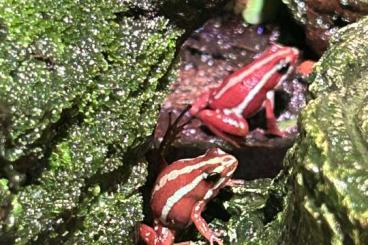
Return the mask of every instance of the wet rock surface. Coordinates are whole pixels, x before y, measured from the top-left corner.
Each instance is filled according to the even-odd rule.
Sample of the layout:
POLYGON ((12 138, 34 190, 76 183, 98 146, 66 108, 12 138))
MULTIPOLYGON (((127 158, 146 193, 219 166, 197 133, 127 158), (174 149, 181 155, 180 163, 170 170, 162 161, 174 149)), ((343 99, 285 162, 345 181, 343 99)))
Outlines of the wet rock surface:
POLYGON ((306 0, 308 1, 300 0, 283 0, 291 10, 296 20, 297 20, 304 25, 307 41, 311 48, 320 56, 328 47, 329 38, 340 28, 359 19, 368 14, 368 2, 364 0, 348 0, 344 1, 338 0, 306 0))
MULTIPOLYGON (((280 34, 278 27, 274 25, 258 26, 248 26, 244 24, 240 17, 233 17, 227 16, 209 20, 205 25, 194 33, 185 43, 180 51, 181 63, 178 79, 171 87, 172 91, 166 99, 162 107, 155 135, 156 144, 159 144, 167 128, 168 116, 171 112, 174 119, 187 105, 192 103, 204 91, 218 86, 225 77, 247 64, 253 61, 254 56, 266 49, 272 42, 276 42, 280 34)), ((187 157, 193 157, 204 152, 208 147, 217 145, 229 151, 239 159, 242 166, 236 173, 236 178, 253 179, 260 177, 274 177, 280 170, 282 166, 281 162, 288 148, 292 145, 297 133, 296 119, 298 113, 305 103, 306 84, 294 77, 290 77, 276 94, 276 112, 278 116, 279 124, 289 135, 285 138, 271 138, 264 135, 261 128, 265 128, 264 110, 248 120, 252 131, 244 138, 236 138, 242 147, 238 149, 212 134, 197 118, 187 125, 173 144, 167 157, 168 162, 187 157)), ((191 115, 187 114, 183 121, 184 123, 191 115)))
POLYGON ((366 39, 368 32, 368 18, 365 18, 338 31, 331 39, 331 47, 323 56, 316 66, 312 76, 310 89, 314 98, 302 112, 300 121, 301 129, 301 135, 297 143, 289 154, 286 162, 293 174, 291 190, 295 195, 291 204, 293 211, 292 221, 288 228, 290 233, 295 234, 291 243, 316 244, 365 244, 368 240, 368 208, 367 204, 368 196, 368 157, 367 113, 367 98, 368 91, 367 70, 368 46, 366 39))

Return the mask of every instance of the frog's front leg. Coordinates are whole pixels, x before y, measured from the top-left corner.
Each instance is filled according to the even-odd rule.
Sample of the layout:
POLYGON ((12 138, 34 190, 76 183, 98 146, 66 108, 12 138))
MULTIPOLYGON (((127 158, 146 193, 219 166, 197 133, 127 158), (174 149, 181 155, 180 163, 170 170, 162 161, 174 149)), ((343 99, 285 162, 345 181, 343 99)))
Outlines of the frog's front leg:
POLYGON ((245 180, 241 179, 230 179, 226 182, 225 186, 231 187, 244 186, 245 184, 245 180))
POLYGON ((247 121, 243 117, 238 115, 231 111, 221 110, 216 110, 206 109, 200 111, 197 116, 214 134, 220 137, 238 147, 240 146, 233 140, 229 137, 224 134, 227 133, 233 135, 242 136, 246 136, 249 130, 247 121))
POLYGON ((202 217, 201 214, 207 202, 203 201, 198 201, 194 206, 191 213, 191 218, 196 227, 201 234, 209 241, 211 245, 214 245, 214 241, 215 242, 220 245, 223 245, 223 242, 214 231, 211 230, 206 222, 202 217))
POLYGON ((264 109, 265 107, 267 126, 267 133, 270 134, 275 135, 280 137, 284 137, 286 134, 279 129, 277 125, 277 122, 276 117, 274 113, 274 91, 272 90, 270 91, 268 91, 266 95, 266 99, 263 104, 264 109))

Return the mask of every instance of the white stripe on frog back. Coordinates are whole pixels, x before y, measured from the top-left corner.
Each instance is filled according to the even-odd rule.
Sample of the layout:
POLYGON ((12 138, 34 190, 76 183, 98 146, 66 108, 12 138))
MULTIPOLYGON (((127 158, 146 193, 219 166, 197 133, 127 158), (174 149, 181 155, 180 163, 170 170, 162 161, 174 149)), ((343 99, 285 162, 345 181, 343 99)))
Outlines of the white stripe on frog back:
POLYGON ((165 205, 164 205, 162 210, 160 219, 165 225, 167 222, 167 217, 173 206, 179 201, 187 194, 195 188, 207 175, 206 173, 201 173, 203 174, 198 175, 195 179, 187 185, 182 187, 179 189, 171 196, 167 199, 165 205))
POLYGON ((177 169, 173 170, 160 178, 159 183, 156 184, 152 193, 153 197, 154 193, 161 189, 162 187, 166 185, 167 182, 175 179, 181 175, 190 173, 193 171, 203 167, 207 165, 213 165, 218 164, 223 161, 224 158, 228 156, 229 155, 223 155, 223 156, 212 158, 206 161, 199 162, 198 164, 186 166, 180 169, 177 169))
MULTIPOLYGON (((167 199, 165 204, 163 207, 161 214, 161 220, 165 225, 167 221, 167 217, 169 213, 175 204, 179 202, 183 197, 197 187, 203 179, 204 180, 208 175, 208 173, 204 172, 203 172, 194 179, 193 180, 193 181, 177 190, 174 194, 167 199)), ((223 172, 227 165, 225 164, 226 165, 221 165, 214 168, 211 172, 219 173, 223 172)), ((211 190, 217 189, 226 178, 221 178, 211 190)), ((208 193, 207 191, 206 196, 208 193)))
MULTIPOLYGON (((274 74, 280 69, 279 65, 274 66, 269 72, 266 73, 258 83, 248 94, 240 104, 232 109, 232 111, 236 114, 240 116, 242 114, 245 109, 258 93, 264 86, 272 76, 274 74)), ((287 76, 291 70, 290 67, 288 71, 288 72, 280 78, 280 82, 287 77, 287 76)), ((290 58, 286 58, 288 59, 285 59, 286 63, 291 62, 290 58)))
POLYGON ((251 67, 244 72, 235 77, 232 77, 228 82, 214 97, 215 99, 219 99, 225 92, 231 88, 236 84, 252 73, 256 70, 259 69, 266 64, 271 61, 278 56, 284 56, 291 51, 287 50, 284 50, 282 51, 276 52, 260 61, 255 62, 251 67))

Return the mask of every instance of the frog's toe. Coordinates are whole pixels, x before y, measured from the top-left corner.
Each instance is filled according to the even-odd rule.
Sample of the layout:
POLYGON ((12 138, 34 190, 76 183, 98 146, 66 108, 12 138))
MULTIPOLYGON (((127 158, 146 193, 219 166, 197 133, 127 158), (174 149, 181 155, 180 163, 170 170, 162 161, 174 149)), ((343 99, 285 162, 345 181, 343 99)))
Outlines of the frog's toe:
POLYGON ((216 244, 213 242, 215 242, 219 245, 223 245, 223 243, 222 239, 218 238, 215 234, 213 234, 210 239, 210 244, 212 245, 216 244))
POLYGON ((221 237, 225 235, 226 231, 221 229, 219 230, 214 230, 213 232, 214 236, 219 237, 221 237))
POLYGON ((268 135, 271 135, 282 138, 286 137, 288 135, 287 133, 276 128, 277 129, 270 129, 266 131, 267 136, 268 135))

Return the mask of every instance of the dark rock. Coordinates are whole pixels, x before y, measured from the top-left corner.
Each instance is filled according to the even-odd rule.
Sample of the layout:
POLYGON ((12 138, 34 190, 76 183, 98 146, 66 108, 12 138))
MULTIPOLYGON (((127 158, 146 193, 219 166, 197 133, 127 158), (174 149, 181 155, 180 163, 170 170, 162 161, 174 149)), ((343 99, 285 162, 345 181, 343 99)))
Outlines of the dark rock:
POLYGON ((310 0, 306 1, 302 0, 283 0, 291 10, 295 19, 304 25, 307 41, 310 46, 316 53, 320 55, 327 49, 329 40, 330 38, 339 28, 356 21, 368 13, 368 2, 363 0, 349 0, 345 1, 335 0, 310 0))
MULTIPOLYGON (((240 18, 228 17, 221 17, 210 20, 187 40, 180 51, 182 62, 178 79, 172 86, 172 91, 167 98, 162 108, 155 136, 157 145, 159 143, 167 129, 168 117, 169 113, 173 113, 173 118, 180 114, 184 107, 193 102, 204 90, 218 86, 222 81, 222 79, 246 64, 252 61, 254 56, 266 48, 271 42, 275 42, 279 35, 278 28, 272 25, 262 26, 246 26, 240 18)), ((226 150, 237 157, 241 165, 236 174, 237 178, 254 179, 260 177, 274 177, 282 167, 282 160, 288 148, 292 145, 297 134, 296 119, 298 113, 305 103, 306 85, 293 78, 283 83, 282 88, 276 95, 276 112, 279 116, 280 126, 290 133, 287 138, 269 138, 255 128, 265 127, 264 111, 249 119, 250 128, 254 130, 245 138, 236 138, 241 144, 241 148, 237 149, 212 134, 198 119, 194 119, 180 134, 178 140, 174 142, 167 157, 169 162, 182 158, 195 156, 204 152, 209 147, 216 145, 226 150)), ((187 114, 183 121, 190 119, 187 114)))

